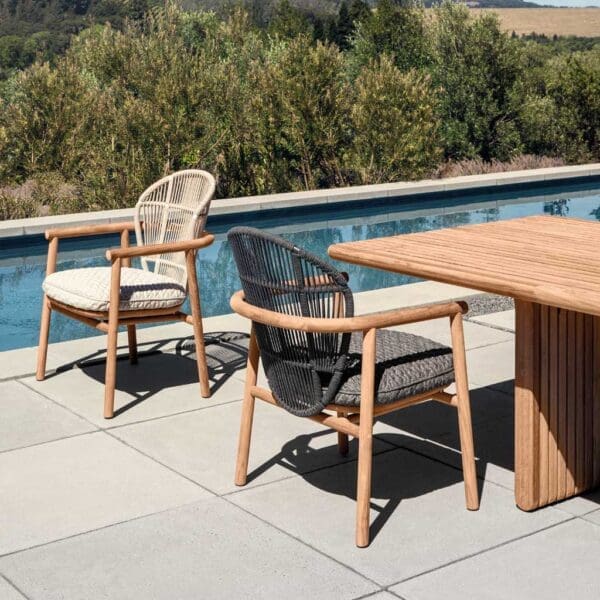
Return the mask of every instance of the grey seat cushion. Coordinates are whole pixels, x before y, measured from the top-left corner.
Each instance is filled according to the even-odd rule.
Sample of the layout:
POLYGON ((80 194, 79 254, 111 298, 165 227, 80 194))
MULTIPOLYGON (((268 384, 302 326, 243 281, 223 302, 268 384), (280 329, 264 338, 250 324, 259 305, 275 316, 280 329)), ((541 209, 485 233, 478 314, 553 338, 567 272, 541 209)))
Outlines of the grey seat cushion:
MULTIPOLYGON (((390 330, 378 330, 377 335, 376 374, 376 404, 388 404, 415 395, 445 387, 454 381, 452 352, 450 348, 419 336, 390 330)), ((333 402, 338 405, 355 406, 360 405, 362 334, 354 333, 351 339, 350 347, 351 363, 346 376, 333 402)))

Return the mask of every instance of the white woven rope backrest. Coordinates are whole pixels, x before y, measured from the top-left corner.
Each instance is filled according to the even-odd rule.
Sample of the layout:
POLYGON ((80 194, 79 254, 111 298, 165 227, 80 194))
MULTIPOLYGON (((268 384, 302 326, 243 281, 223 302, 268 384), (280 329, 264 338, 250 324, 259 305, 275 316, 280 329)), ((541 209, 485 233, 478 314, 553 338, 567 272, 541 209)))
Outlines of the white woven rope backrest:
MULTIPOLYGON (((135 217, 136 240, 139 246, 190 240, 198 236, 205 228, 209 208, 215 189, 215 180, 211 174, 200 170, 184 170, 172 174, 158 181, 143 192, 136 206, 135 217)), ((147 270, 170 277, 184 286, 188 284, 185 257, 183 252, 163 254, 142 258, 142 267, 147 270)))

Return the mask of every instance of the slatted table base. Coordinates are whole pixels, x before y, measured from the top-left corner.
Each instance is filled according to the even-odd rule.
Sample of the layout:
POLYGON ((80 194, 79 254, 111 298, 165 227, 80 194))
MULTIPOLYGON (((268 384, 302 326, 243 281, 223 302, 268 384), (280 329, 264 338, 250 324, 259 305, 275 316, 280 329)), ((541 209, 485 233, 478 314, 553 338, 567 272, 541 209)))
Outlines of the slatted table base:
POLYGON ((517 504, 521 509, 529 511, 576 495, 598 485, 600 479, 600 317, 524 301, 516 301, 515 451, 515 495, 517 504))

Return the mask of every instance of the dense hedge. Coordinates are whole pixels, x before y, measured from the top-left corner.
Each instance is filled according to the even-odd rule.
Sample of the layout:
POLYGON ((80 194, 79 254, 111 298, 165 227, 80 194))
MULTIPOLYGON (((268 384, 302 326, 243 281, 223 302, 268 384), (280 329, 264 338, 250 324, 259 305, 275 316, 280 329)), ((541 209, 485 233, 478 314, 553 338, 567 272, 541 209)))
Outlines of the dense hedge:
POLYGON ((364 14, 353 26, 344 51, 333 43, 316 41, 310 32, 285 32, 285 15, 268 31, 257 28, 242 9, 224 20, 208 12, 186 12, 172 5, 152 10, 145 18, 116 30, 109 25, 91 27, 75 37, 65 54, 51 63, 40 61, 10 78, 0 91, 0 216, 46 211, 57 212, 131 206, 145 186, 164 174, 180 168, 201 167, 217 174, 219 196, 234 196, 419 178, 432 173, 444 162, 465 160, 510 161, 522 154, 546 155, 574 162, 600 158, 600 49, 557 55, 541 44, 513 39, 501 31, 495 16, 472 17, 467 9, 448 2, 437 9, 433 20, 415 3, 380 0, 376 11, 364 14), (37 195, 16 203, 24 184, 37 195))

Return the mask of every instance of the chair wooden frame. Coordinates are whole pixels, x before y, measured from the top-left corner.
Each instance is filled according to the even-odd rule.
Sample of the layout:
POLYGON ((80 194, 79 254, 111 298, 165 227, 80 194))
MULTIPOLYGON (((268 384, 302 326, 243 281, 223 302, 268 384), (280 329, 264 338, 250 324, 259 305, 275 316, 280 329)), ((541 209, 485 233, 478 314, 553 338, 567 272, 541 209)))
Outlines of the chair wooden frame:
POLYGON ((129 242, 130 232, 135 231, 135 224, 131 222, 117 223, 47 230, 45 236, 49 243, 46 276, 55 272, 60 239, 117 233, 121 234, 121 247, 106 251, 106 258, 111 264, 109 311, 88 311, 63 304, 44 295, 42 307, 36 378, 39 382, 45 378, 49 334, 52 310, 56 311, 101 331, 107 333, 107 349, 104 406, 104 418, 109 419, 114 416, 114 399, 116 379, 117 339, 119 326, 127 326, 129 357, 132 364, 137 362, 136 324, 175 321, 185 321, 193 326, 201 394, 205 398, 211 396, 204 342, 201 307, 195 260, 197 251, 213 243, 214 235, 204 232, 196 239, 169 243, 130 247, 129 242), (132 258, 184 251, 186 258, 188 290, 192 312, 191 316, 179 310, 180 306, 162 309, 130 310, 120 310, 120 292, 121 268, 130 266, 132 258))
MULTIPOLYGON (((469 309, 464 302, 446 302, 421 307, 400 309, 347 318, 313 318, 287 315, 253 306, 245 301, 243 292, 239 291, 231 298, 231 307, 235 312, 261 324, 315 333, 363 333, 361 377, 361 400, 359 408, 330 404, 321 413, 307 418, 338 431, 338 447, 342 454, 348 453, 348 435, 359 439, 357 490, 356 545, 363 548, 369 544, 369 515, 371 488, 373 422, 376 417, 425 401, 434 400, 457 408, 466 504, 468 510, 479 510, 479 498, 475 462, 462 316, 469 309), (385 405, 375 405, 376 333, 378 329, 435 319, 448 317, 450 322, 456 389, 456 394, 452 395, 440 389, 385 405)), ((256 337, 253 326, 250 342, 243 402, 235 478, 236 485, 246 485, 255 399, 258 398, 272 405, 279 405, 271 391, 257 386, 257 378, 260 356, 256 337)))

